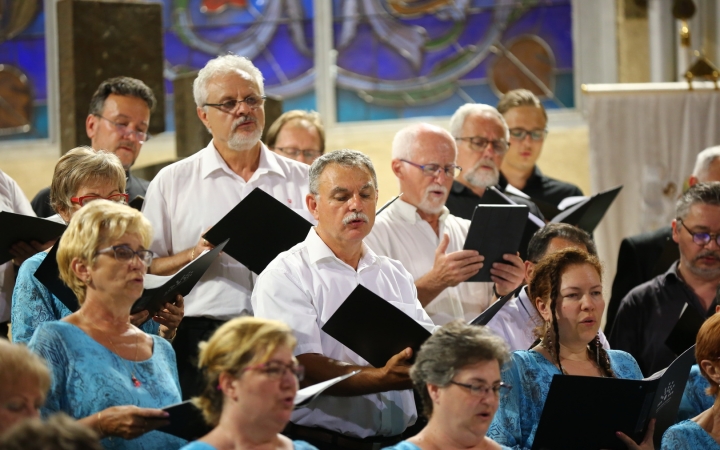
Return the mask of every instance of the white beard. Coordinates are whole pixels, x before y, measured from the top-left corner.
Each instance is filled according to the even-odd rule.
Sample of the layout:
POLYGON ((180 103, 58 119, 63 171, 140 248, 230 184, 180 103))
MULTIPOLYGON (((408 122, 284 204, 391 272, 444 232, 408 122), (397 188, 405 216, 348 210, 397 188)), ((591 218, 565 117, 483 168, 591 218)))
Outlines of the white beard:
POLYGON ((499 182, 499 177, 500 173, 499 170, 492 160, 488 159, 485 159, 478 161, 472 169, 465 174, 465 180, 474 187, 482 188, 486 188, 497 185, 499 182), (482 165, 490 166, 493 171, 487 171, 487 169, 481 169, 482 165))
POLYGON ((428 214, 439 214, 442 212, 445 205, 445 201, 447 198, 448 191, 446 187, 441 185, 431 185, 426 188, 421 201, 417 206, 418 209, 428 214), (430 190, 440 190, 443 192, 445 200, 439 201, 433 200, 429 195, 430 190))

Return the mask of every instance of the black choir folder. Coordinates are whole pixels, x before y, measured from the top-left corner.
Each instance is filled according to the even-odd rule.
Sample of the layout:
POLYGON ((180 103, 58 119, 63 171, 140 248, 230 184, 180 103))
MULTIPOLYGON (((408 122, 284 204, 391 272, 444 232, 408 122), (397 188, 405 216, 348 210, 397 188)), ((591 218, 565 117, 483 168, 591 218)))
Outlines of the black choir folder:
POLYGON ((681 312, 679 319, 666 339, 665 344, 676 354, 680 354, 695 344, 698 332, 706 319, 693 307, 685 303, 681 312))
POLYGON ((68 308, 72 312, 79 310, 79 303, 74 293, 59 277, 59 272, 56 255, 60 245, 59 239, 54 246, 49 250, 48 254, 35 271, 34 276, 40 282, 68 308))
POLYGON ((66 225, 49 220, 48 219, 2 211, 0 214, 0 264, 4 264, 13 258, 9 251, 10 247, 14 244, 20 241, 26 242, 35 241, 40 243, 44 243, 60 237, 66 228, 66 225))
POLYGON ((504 307, 507 302, 518 295, 521 290, 526 286, 522 285, 517 288, 504 296, 500 298, 482 313, 470 322, 471 325, 487 325, 498 312, 504 307))
POLYGON ((259 188, 256 188, 240 202, 203 236, 208 241, 213 245, 217 245, 228 238, 232 238, 225 249, 226 253, 255 273, 260 274, 275 257, 282 252, 305 240, 312 224, 307 220, 279 201, 259 188))
POLYGON ((577 226, 589 233, 593 233, 595 229, 604 216, 623 186, 622 185, 594 195, 568 207, 552 218, 551 222, 558 223, 565 223, 577 226))
POLYGON ((503 258, 505 253, 514 254, 519 250, 528 219, 528 207, 524 205, 481 205, 476 206, 463 249, 476 250, 485 257, 483 266, 477 274, 467 280, 471 282, 490 282, 492 264, 496 262, 507 263, 503 258))
POLYGON ((383 367, 391 357, 408 347, 413 348, 413 357, 423 342, 432 334, 412 318, 362 285, 358 285, 321 329, 377 368, 383 367))
POLYGON ((618 430, 640 443, 645 435, 650 420, 656 418, 654 438, 656 448, 660 448, 660 439, 668 427, 674 424, 691 367, 695 360, 693 346, 676 359, 669 367, 647 378, 640 380, 562 375, 554 375, 531 450, 592 450, 601 449, 624 450, 628 447, 614 435, 618 430))

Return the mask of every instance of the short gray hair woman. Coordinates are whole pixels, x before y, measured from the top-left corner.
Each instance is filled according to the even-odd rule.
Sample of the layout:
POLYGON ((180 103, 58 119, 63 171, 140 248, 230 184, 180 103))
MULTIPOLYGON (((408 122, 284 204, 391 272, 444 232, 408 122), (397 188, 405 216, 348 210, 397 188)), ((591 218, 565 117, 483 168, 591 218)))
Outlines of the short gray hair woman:
POLYGON ((429 419, 427 426, 415 436, 390 448, 397 450, 410 450, 439 448, 448 449, 508 449, 487 438, 486 433, 498 407, 500 396, 511 388, 501 382, 500 368, 509 358, 508 345, 486 327, 468 325, 460 321, 454 321, 443 326, 422 345, 410 373, 411 378, 422 399, 424 413, 429 419))

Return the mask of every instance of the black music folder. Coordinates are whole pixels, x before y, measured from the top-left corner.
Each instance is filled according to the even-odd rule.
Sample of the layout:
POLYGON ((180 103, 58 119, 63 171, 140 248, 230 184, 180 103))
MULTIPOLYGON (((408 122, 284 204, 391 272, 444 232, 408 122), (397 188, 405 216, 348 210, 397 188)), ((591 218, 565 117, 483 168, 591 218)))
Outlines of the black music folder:
POLYGON ((627 448, 614 434, 621 431, 636 441, 641 443, 651 419, 656 418, 654 438, 656 448, 660 448, 660 439, 668 427, 675 423, 678 410, 691 367, 695 360, 693 346, 680 356, 667 368, 643 380, 637 380, 580 376, 554 375, 531 450, 593 450, 600 449, 623 450, 627 448))
POLYGON ((483 312, 470 322, 471 325, 487 325, 490 321, 504 306, 508 301, 518 295, 519 293, 526 285, 522 285, 517 288, 499 299, 483 312))
POLYGON ((260 274, 271 261, 279 254, 304 241, 313 225, 307 220, 279 201, 259 188, 256 188, 247 196, 203 236, 208 241, 213 245, 217 245, 228 238, 232 238, 225 249, 226 253, 255 273, 260 274))
POLYGON ((423 342, 432 334, 412 318, 362 285, 358 285, 321 329, 377 368, 383 367, 390 358, 408 347, 413 348, 413 357, 423 342))
POLYGON ((78 311, 80 305, 74 293, 59 277, 59 270, 56 257, 60 244, 59 238, 56 243, 50 250, 48 254, 35 271, 34 276, 40 282, 68 308, 72 312, 78 311))
POLYGON ((595 229, 604 216, 623 186, 622 185, 612 189, 596 194, 567 208, 551 219, 551 222, 560 223, 565 223, 574 225, 592 234, 595 229))
POLYGON ((179 270, 176 274, 169 276, 161 276, 145 275, 145 288, 141 297, 132 306, 131 315, 147 309, 150 318, 163 308, 166 303, 173 303, 178 294, 185 296, 191 291, 229 241, 226 240, 211 250, 206 252, 179 270))
POLYGON ((35 241, 42 243, 48 242, 61 236, 66 229, 66 225, 55 222, 48 219, 2 211, 0 214, 0 264, 4 264, 13 258, 9 250, 12 245, 20 241, 26 242, 35 241))
POLYGON ((483 266, 477 274, 467 280, 471 282, 491 282, 490 271, 494 262, 508 263, 502 258, 505 253, 514 254, 519 250, 528 219, 528 207, 524 205, 478 205, 475 209, 472 220, 463 249, 477 250, 485 258, 483 266))
MULTIPOLYGON (((528 218, 521 240, 519 249, 520 255, 523 260, 527 259, 527 251, 528 245, 534 233, 544 226, 545 222, 540 218, 536 216, 531 212, 528 212, 528 218)), ((484 193, 481 204, 500 205, 505 205, 507 204, 514 205, 518 204, 496 188, 496 187, 490 186, 484 193)))
POLYGON ((144 202, 144 197, 140 195, 138 195, 129 202, 129 206, 139 211, 142 211, 142 207, 144 202))
POLYGON ((694 345, 699 331, 705 320, 705 318, 693 307, 685 302, 683 309, 677 322, 666 339, 665 344, 677 355, 681 354, 694 345))

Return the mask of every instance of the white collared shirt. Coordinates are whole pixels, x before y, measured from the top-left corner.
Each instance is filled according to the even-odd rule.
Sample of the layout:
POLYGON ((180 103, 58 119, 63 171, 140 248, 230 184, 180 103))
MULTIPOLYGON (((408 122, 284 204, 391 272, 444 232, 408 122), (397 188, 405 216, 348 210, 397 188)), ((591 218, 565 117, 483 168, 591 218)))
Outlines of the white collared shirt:
MULTIPOLYGON (((162 169, 149 185, 143 207, 143 213, 151 222, 154 233, 151 250, 161 257, 172 255, 195 246, 204 232, 220 220, 255 188, 260 188, 308 219, 313 220, 305 206, 305 197, 309 190, 308 170, 309 166, 277 155, 262 145, 258 168, 247 182, 229 168, 211 141, 206 148, 187 158, 162 169)), ((185 298, 185 316, 192 317, 202 316, 223 320, 252 313, 250 298, 256 276, 247 268, 228 255, 221 253, 195 287, 185 298)))
MULTIPOLYGON (((416 207, 402 200, 398 199, 377 216, 374 227, 364 242, 377 253, 400 261, 416 280, 428 273, 433 267, 436 250, 444 233, 449 234, 449 243, 446 253, 462 250, 471 221, 451 215, 446 207, 439 219, 439 236, 435 234, 430 224, 421 218, 416 207)), ((492 282, 464 282, 452 287, 448 287, 427 305, 425 309, 435 324, 442 325, 455 319, 464 319, 469 322, 486 309, 493 301, 492 282)))
MULTIPOLYGON (((527 286, 524 286, 517 295, 506 302, 506 303, 486 325, 496 334, 504 339, 510 347, 510 351, 523 350, 527 350, 531 348, 537 339, 534 333, 535 328, 542 324, 542 320, 536 308, 531 302, 527 293, 527 286)), ((610 346, 603 332, 599 331, 600 340, 605 349, 610 349, 610 346)))
MULTIPOLYGON (((359 283, 407 314, 431 332, 435 327, 417 299, 417 294, 411 275, 396 261, 375 254, 365 244, 357 270, 340 260, 312 228, 303 242, 284 252, 271 262, 258 278, 252 297, 252 303, 256 316, 283 321, 293 329, 297 342, 294 355, 313 353, 356 365, 369 366, 368 362, 321 330, 324 325, 359 283)), ((400 434, 409 425, 415 422, 417 414, 411 389, 350 397, 320 396, 307 407, 299 409, 292 414, 291 421, 299 425, 320 427, 361 438, 378 435, 389 436, 400 434)))

